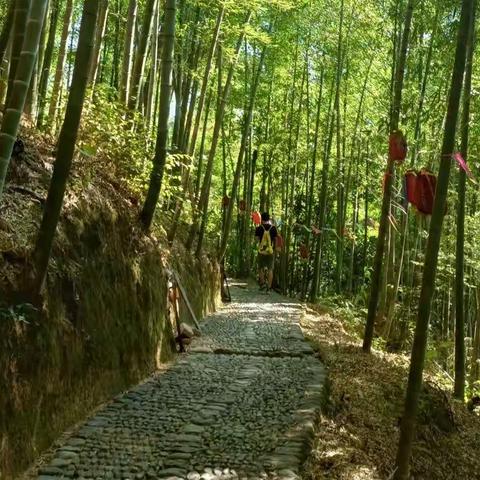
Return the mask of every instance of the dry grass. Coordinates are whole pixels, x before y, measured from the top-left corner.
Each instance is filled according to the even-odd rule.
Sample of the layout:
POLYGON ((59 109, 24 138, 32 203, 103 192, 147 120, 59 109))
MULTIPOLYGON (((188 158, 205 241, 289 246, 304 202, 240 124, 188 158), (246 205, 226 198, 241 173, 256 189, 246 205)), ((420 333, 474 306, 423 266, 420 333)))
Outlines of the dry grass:
MULTIPOLYGON (((375 351, 370 356, 362 353, 360 340, 346 331, 341 321, 328 313, 318 313, 309 309, 302 323, 305 333, 317 347, 319 354, 329 371, 330 404, 319 420, 313 451, 308 463, 307 469, 310 479, 369 480, 391 478, 393 471, 409 361, 408 356, 375 351)), ((427 372, 425 389, 422 397, 412 462, 412 478, 416 480, 462 480, 480 478, 480 459, 478 454, 480 442, 480 418, 467 410, 464 405, 454 401, 441 384, 442 380, 433 372, 427 372)))

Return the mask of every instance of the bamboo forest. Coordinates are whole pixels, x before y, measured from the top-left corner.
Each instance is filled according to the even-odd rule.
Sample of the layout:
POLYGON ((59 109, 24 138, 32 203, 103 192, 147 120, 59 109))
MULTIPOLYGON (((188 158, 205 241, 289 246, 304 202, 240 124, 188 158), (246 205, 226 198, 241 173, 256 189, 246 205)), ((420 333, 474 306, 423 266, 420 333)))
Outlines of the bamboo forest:
POLYGON ((476 65, 478 0, 0 0, 0 480, 26 479, 315 480, 480 480, 480 254, 475 247, 480 231, 480 71, 476 65))

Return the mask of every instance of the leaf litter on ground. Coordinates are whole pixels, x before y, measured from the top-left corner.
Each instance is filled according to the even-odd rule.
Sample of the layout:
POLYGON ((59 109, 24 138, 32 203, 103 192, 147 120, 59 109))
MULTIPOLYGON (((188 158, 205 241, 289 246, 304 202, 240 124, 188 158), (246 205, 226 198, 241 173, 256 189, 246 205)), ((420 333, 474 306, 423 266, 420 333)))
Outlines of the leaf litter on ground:
MULTIPOLYGON (((390 480, 393 474, 409 364, 409 356, 375 350, 369 355, 362 352, 360 338, 350 331, 350 326, 331 311, 317 306, 309 306, 301 323, 304 333, 314 346, 328 371, 328 386, 329 400, 318 420, 312 452, 306 466, 306 477, 310 480, 330 479, 347 480, 390 480)), ((480 479, 480 418, 466 408, 465 404, 454 400, 449 390, 445 389, 445 378, 440 372, 426 369, 419 411, 417 428, 411 464, 411 480, 457 480, 480 479)))

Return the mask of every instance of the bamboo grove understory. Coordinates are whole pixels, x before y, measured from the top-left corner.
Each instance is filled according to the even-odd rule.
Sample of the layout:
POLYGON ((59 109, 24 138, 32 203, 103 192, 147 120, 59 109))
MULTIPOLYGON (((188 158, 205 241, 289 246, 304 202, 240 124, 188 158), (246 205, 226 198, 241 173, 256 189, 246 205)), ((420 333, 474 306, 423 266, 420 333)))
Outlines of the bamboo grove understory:
POLYGON ((26 122, 57 142, 56 161, 33 254, 28 288, 39 294, 45 286, 52 249, 73 162, 79 156, 95 156, 142 200, 138 218, 145 231, 162 224, 166 243, 180 242, 197 255, 206 252, 216 257, 233 276, 255 275, 256 248, 252 212, 269 211, 284 241, 275 259, 275 285, 282 293, 313 302, 328 298, 348 302, 365 314, 364 352, 368 354, 373 346, 394 351, 413 351, 394 479, 407 479, 416 412, 425 361, 433 360, 455 380, 455 396, 462 401, 480 392, 480 252, 475 246, 480 230, 478 183, 478 81, 476 65, 476 0, 334 0, 0 0, 0 103, 2 110, 0 137, 0 202, 22 114, 26 122), (411 198, 414 184, 418 202, 411 198))

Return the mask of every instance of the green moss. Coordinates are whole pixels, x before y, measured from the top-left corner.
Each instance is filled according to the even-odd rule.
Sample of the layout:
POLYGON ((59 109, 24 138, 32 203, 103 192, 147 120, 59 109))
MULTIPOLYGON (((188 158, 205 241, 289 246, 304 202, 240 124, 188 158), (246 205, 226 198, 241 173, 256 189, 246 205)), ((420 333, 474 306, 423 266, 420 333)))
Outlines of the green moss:
MULTIPOLYGON (((50 272, 44 310, 29 324, 15 325, 11 322, 3 322, 0 326, 0 478, 9 479, 26 467, 66 429, 85 417, 92 409, 151 373, 159 363, 171 359, 175 348, 171 324, 167 319, 167 283, 159 245, 132 234, 132 218, 116 216, 109 208, 93 208, 90 204, 87 216, 83 210, 63 224, 55 249, 55 258, 50 272)), ((189 299, 198 317, 214 309, 218 296, 218 268, 207 260, 197 261, 184 252, 171 259, 189 295, 189 299)), ((182 306, 181 321, 191 321, 186 308, 182 306)))

